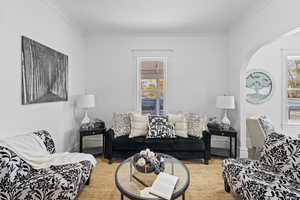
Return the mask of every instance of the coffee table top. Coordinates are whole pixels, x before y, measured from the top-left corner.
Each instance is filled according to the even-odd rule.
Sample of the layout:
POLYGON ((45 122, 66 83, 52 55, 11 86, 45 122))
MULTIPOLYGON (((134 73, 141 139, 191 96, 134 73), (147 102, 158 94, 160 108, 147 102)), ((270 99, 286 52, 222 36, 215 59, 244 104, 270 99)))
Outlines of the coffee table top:
MULTIPOLYGON (((153 173, 147 174, 141 173, 134 169, 134 167, 132 164, 133 157, 130 157, 121 163, 118 167, 115 174, 115 183, 120 192, 124 195, 133 200, 160 200, 160 198, 146 198, 141 196, 140 193, 146 186, 141 183, 132 177, 133 175, 150 187, 156 178, 156 175, 153 173)), ((164 154, 159 154, 164 157, 165 163, 165 168, 164 172, 178 177, 179 179, 173 194, 172 198, 176 198, 180 196, 185 192, 189 185, 190 181, 190 177, 189 172, 187 168, 183 163, 171 156, 164 154)))

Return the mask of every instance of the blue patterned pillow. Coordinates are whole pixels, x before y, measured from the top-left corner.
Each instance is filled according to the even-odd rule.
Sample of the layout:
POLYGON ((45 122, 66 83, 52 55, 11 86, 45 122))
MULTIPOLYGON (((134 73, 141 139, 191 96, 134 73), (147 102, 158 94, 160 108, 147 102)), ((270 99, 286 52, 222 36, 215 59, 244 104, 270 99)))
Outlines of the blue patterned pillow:
POLYGON ((168 117, 166 116, 149 116, 149 129, 148 133, 147 138, 174 138, 176 137, 175 132, 174 125, 168 122, 168 117))

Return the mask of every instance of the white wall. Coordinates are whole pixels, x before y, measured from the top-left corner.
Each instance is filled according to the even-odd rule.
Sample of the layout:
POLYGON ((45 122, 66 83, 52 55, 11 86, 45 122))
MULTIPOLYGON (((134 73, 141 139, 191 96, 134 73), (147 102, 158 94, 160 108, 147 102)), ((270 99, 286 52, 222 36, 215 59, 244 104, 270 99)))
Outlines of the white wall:
POLYGON ((283 34, 299 26, 300 26, 300 12, 297 11, 300 5, 300 1, 290 0, 269 0, 267 1, 262 1, 262 5, 244 18, 239 20, 238 24, 232 29, 229 35, 230 73, 229 81, 230 80, 229 86, 230 92, 240 99, 238 101, 238 106, 235 112, 235 127, 240 130, 240 153, 241 157, 247 157, 246 134, 246 126, 245 119, 246 115, 245 108, 246 103, 244 90, 243 90, 245 83, 246 68, 249 60, 254 53, 265 44, 270 42, 279 37, 283 34))
POLYGON ((17 135, 39 129, 48 129, 53 135, 56 142, 58 151, 70 150, 78 144, 77 134, 77 125, 75 121, 71 101, 65 102, 47 103, 23 106, 21 103, 21 67, 20 63, 21 55, 21 36, 23 35, 28 37, 68 55, 69 57, 69 97, 73 98, 73 95, 83 93, 85 88, 85 55, 86 51, 84 38, 80 35, 78 30, 72 25, 53 7, 43 0, 28 0, 24 1, 12 0, 1 1, 0 15, 0 62, 1 69, 0 78, 0 84, 1 98, 0 109, 2 114, 0 116, 1 138, 17 135))
MULTIPOLYGON (((269 117, 272 121, 277 131, 282 132, 282 103, 283 105, 282 96, 282 89, 283 81, 286 81, 286 74, 282 74, 283 67, 282 64, 282 57, 281 53, 283 49, 286 50, 294 50, 298 49, 300 53, 300 34, 295 35, 281 38, 263 47, 256 52, 250 60, 248 65, 247 70, 255 69, 259 68, 269 72, 273 79, 274 88, 272 98, 268 101, 262 104, 255 105, 247 102, 246 105, 246 116, 254 116, 265 115, 269 117)), ((293 126, 288 128, 285 134, 296 137, 300 127, 293 126)))
POLYGON ((168 64, 167 79, 167 110, 169 113, 181 111, 187 111, 201 113, 210 116, 220 116, 220 111, 215 108, 215 100, 217 95, 221 95, 227 93, 228 73, 227 39, 221 36, 199 37, 140 37, 118 36, 98 36, 93 36, 88 39, 88 92, 95 94, 97 99, 97 104, 95 109, 91 110, 92 116, 104 119, 107 124, 110 125, 113 112, 120 111, 136 111, 136 66, 133 65, 132 49, 173 49, 172 62, 168 64))

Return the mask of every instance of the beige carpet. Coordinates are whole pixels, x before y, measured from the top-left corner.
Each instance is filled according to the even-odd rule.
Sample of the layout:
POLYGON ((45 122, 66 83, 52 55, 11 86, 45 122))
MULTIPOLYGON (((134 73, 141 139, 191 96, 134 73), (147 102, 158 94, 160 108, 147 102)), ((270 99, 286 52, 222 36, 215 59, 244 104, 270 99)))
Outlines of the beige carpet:
MULTIPOLYGON (((186 200, 231 200, 235 199, 232 195, 225 192, 224 190, 222 174, 222 160, 218 158, 213 158, 208 165, 200 164, 201 160, 183 161, 189 169, 191 178, 190 185, 186 192, 186 200)), ((118 165, 122 161, 115 161, 110 165, 108 164, 106 159, 101 158, 97 158, 98 163, 92 174, 92 178, 90 184, 84 187, 77 199, 78 200, 120 200, 120 194, 118 190, 115 185, 114 178, 115 171, 118 165)))

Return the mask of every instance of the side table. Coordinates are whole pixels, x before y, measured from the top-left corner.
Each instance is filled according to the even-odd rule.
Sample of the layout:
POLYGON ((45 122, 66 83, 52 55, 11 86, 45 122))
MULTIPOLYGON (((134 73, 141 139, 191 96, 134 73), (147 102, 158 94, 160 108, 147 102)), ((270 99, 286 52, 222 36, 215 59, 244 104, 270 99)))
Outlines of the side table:
POLYGON ((80 129, 80 152, 89 153, 95 156, 101 155, 104 151, 105 147, 104 148, 105 142, 105 140, 106 128, 100 128, 96 129, 80 129), (102 147, 101 149, 101 144, 99 144, 99 147, 87 148, 83 149, 83 137, 88 136, 93 136, 95 135, 102 135, 103 137, 102 143, 102 147))
MULTIPOLYGON (((231 128, 227 130, 223 129, 217 129, 209 128, 209 131, 211 135, 221 136, 225 137, 229 137, 230 143, 229 153, 229 157, 231 158, 233 157, 232 146, 232 141, 234 138, 234 158, 238 157, 237 156, 237 131, 235 129, 231 128)), ((227 151, 223 149, 222 149, 222 151, 227 151)), ((215 155, 213 152, 212 155, 215 155)))

